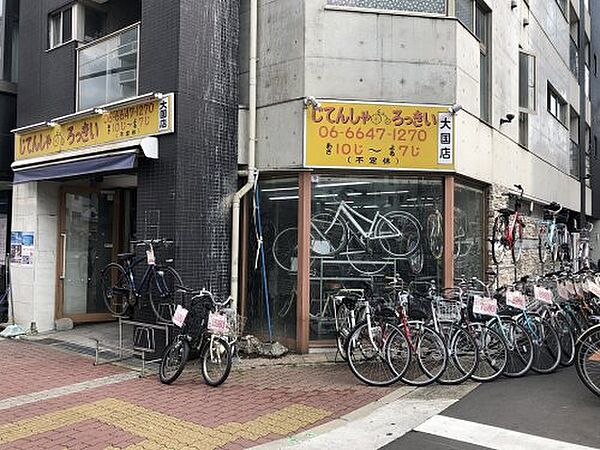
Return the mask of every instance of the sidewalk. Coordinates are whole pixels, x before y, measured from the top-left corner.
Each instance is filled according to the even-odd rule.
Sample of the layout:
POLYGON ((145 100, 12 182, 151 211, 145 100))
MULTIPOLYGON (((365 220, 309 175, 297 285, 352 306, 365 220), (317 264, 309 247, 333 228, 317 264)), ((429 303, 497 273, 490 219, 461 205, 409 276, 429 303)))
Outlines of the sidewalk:
POLYGON ((363 420, 361 427, 367 426, 373 415, 390 408, 397 413, 404 400, 395 401, 405 395, 408 402, 413 396, 433 395, 433 402, 440 407, 447 404, 447 387, 439 399, 436 389, 416 390, 402 386, 382 389, 370 388, 359 383, 343 363, 306 364, 311 360, 285 365, 257 360, 247 360, 235 366, 229 379, 219 388, 209 388, 203 383, 196 361, 189 366, 179 380, 171 386, 161 385, 155 375, 139 379, 136 372, 113 365, 92 366, 93 358, 60 350, 54 346, 26 340, 0 340, 0 449, 126 449, 239 449, 268 444, 270 449, 297 445, 301 448, 336 448, 333 442, 351 431, 358 437, 354 420, 363 420))

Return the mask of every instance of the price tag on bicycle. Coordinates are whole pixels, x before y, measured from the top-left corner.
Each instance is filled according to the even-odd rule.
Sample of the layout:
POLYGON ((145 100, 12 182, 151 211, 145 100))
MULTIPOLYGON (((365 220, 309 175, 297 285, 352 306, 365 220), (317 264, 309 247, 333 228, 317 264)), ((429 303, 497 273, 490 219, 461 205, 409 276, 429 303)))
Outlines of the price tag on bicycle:
POLYGON ((564 284, 559 282, 558 284, 557 282, 557 291, 559 296, 563 299, 568 300, 569 298, 569 292, 565 285, 564 284))
POLYGON ((584 295, 584 291, 582 287, 580 282, 578 282, 574 284, 575 291, 577 295, 578 296, 583 297, 584 295))
POLYGON ((150 244, 149 248, 146 250, 147 262, 148 265, 154 265, 156 264, 156 260, 154 250, 152 245, 150 244))
POLYGON ((542 303, 551 304, 553 303, 553 296, 552 291, 543 287, 539 286, 534 286, 534 298, 542 303))
POLYGON ((227 333, 227 319, 225 315, 217 313, 210 312, 208 318, 208 322, 207 326, 208 330, 214 333, 223 334, 227 333))
POLYGON ((181 328, 183 325, 187 316, 188 312, 188 310, 184 308, 180 305, 178 305, 172 317, 172 322, 177 326, 181 328))
POLYGON ((497 313, 498 307, 496 298, 483 297, 475 294, 473 304, 473 313, 476 314, 490 316, 495 316, 497 313))
POLYGON ((506 292, 506 305, 519 309, 524 310, 526 306, 526 297, 521 292, 517 291, 510 291, 510 290, 506 292))
POLYGON ((588 286, 588 291, 593 295, 600 298, 600 287, 596 282, 589 280, 588 279, 587 288, 588 286))
POLYGON ((574 284, 573 282, 567 282, 565 285, 565 286, 567 290, 570 295, 575 295, 576 293, 575 289, 574 284))

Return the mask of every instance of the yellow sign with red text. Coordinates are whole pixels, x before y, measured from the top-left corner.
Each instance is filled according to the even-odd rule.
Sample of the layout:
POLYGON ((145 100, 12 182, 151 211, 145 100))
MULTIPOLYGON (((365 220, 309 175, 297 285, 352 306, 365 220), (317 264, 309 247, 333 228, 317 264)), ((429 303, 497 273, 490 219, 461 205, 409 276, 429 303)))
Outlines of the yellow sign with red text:
POLYGON ((317 106, 309 105, 306 114, 304 166, 311 167, 405 170, 431 170, 450 171, 454 170, 454 117, 447 107, 380 103, 365 103, 322 101, 317 106))
POLYGON ((120 141, 173 132, 174 128, 174 94, 169 94, 159 98, 154 98, 136 105, 125 106, 80 119, 68 120, 62 123, 31 131, 15 132, 15 161, 48 156, 120 141))

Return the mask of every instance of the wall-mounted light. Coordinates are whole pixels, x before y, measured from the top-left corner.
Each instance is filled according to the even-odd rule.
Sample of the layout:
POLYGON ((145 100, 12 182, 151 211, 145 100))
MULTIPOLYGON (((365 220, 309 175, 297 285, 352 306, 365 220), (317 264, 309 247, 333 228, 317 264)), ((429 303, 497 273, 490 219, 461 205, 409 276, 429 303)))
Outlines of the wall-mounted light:
POLYGON ((56 122, 52 121, 48 121, 47 123, 46 121, 46 125, 49 127, 57 127, 60 125, 56 122))
POLYGON ((309 104, 315 109, 317 109, 321 107, 321 106, 317 99, 313 96, 309 96, 305 98, 304 103, 307 107, 309 104))
POLYGON ((511 123, 512 121, 515 117, 515 116, 516 115, 508 113, 504 119, 504 117, 500 119, 500 125, 502 125, 505 123, 511 123))
POLYGON ((458 112, 463 109, 462 105, 458 104, 454 104, 448 108, 448 112, 452 114, 456 114, 458 112))
POLYGON ((513 9, 517 8, 518 4, 517 5, 517 0, 511 0, 511 9, 513 9))
POLYGON ((529 20, 526 16, 524 19, 523 17, 523 27, 527 27, 529 24, 529 20))
POLYGON ((94 111, 95 114, 102 115, 108 112, 106 111, 108 110, 101 108, 95 108, 94 111))

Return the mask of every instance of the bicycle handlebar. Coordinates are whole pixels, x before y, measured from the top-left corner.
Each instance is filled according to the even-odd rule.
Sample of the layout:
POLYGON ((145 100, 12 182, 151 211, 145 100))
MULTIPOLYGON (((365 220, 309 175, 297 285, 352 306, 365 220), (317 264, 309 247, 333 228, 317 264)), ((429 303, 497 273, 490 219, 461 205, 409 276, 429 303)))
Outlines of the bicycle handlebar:
POLYGON ((157 244, 170 245, 174 243, 174 242, 175 241, 162 238, 161 239, 143 240, 134 240, 130 241, 130 244, 136 246, 157 245, 157 244))

